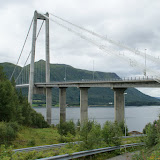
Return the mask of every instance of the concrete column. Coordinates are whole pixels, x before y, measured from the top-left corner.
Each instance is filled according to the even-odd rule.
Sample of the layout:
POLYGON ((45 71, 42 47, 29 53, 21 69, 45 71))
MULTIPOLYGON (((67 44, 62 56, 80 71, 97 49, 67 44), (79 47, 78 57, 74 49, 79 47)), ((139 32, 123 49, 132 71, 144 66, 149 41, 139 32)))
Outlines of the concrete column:
POLYGON ((87 121, 88 121, 88 89, 90 88, 82 88, 81 86, 80 91, 80 123, 82 124, 87 121))
POLYGON ((52 88, 46 88, 46 108, 47 112, 46 110, 46 116, 48 124, 51 125, 51 120, 52 116, 51 118, 52 111, 51 113, 52 101, 52 88))
MULTIPOLYGON (((50 60, 49 45, 49 21, 46 17, 45 24, 45 44, 46 58, 46 81, 47 83, 50 82, 50 60)), ((50 14, 46 13, 46 16, 49 17, 49 15, 50 14)))
POLYGON ((60 123, 62 123, 66 121, 66 88, 59 88, 59 100, 60 114, 60 123))
MULTIPOLYGON (((50 60, 49 45, 49 20, 47 19, 45 19, 45 42, 46 58, 46 83, 49 83, 50 81, 50 60)), ((52 98, 52 89, 50 88, 46 88, 46 111, 47 109, 46 115, 48 124, 52 125, 51 124, 51 118, 52 120, 51 114, 52 98)), ((49 15, 47 12, 46 15, 47 16, 49 17, 49 15)))
POLYGON ((119 122, 117 123, 124 121, 124 104, 125 106, 124 102, 125 104, 124 99, 124 90, 125 92, 126 88, 113 88, 114 92, 114 103, 115 117, 115 121, 119 122))
POLYGON ((37 23, 37 11, 35 11, 34 14, 33 28, 32 43, 31 57, 30 70, 30 74, 29 85, 28 98, 28 102, 32 105, 33 96, 34 80, 34 69, 35 53, 36 39, 37 23))

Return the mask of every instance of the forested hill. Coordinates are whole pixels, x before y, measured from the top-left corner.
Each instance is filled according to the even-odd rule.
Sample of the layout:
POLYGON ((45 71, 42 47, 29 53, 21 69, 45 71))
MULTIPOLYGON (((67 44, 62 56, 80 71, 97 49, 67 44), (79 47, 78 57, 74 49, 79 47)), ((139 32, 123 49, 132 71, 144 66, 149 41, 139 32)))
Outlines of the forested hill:
MULTIPOLYGON (((64 81, 65 73, 65 69, 66 71, 66 77, 67 81, 76 80, 80 80, 84 79, 90 80, 88 79, 93 79, 93 73, 94 72, 85 70, 73 68, 73 67, 68 65, 62 64, 52 64, 50 65, 51 71, 51 81, 64 81)), ((144 105, 160 105, 160 100, 149 96, 144 94, 136 89, 132 88, 128 88, 126 92, 127 92, 126 99, 126 105, 131 105, 135 106, 144 105)), ((89 91, 89 105, 108 105, 109 103, 114 101, 113 92, 110 88, 90 88, 89 91)), ((79 105, 79 89, 77 88, 68 88, 67 91, 67 104, 72 105, 79 105)), ((45 61, 41 60, 35 63, 35 73, 36 73, 35 77, 41 81, 44 81, 45 75, 45 61)), ((101 79, 105 79, 120 78, 115 73, 101 72, 96 71, 94 74, 94 79, 97 80, 101 79)), ((10 63, 0 63, 1 67, 2 65, 7 76, 8 77, 10 77, 14 68, 15 65, 10 63)), ((54 88, 52 93, 53 95, 53 105, 58 104, 59 95, 58 92, 58 88, 54 88)), ((45 97, 41 95, 35 95, 34 97, 35 101, 33 101, 38 103, 37 99, 43 99, 43 103, 45 103, 45 97)), ((15 78, 17 77, 18 73, 21 69, 21 68, 22 67, 18 66, 15 73, 15 78)), ((25 67, 25 75, 27 71, 28 73, 29 71, 29 65, 25 67)), ((27 91, 26 90, 22 92, 27 95, 27 91)))

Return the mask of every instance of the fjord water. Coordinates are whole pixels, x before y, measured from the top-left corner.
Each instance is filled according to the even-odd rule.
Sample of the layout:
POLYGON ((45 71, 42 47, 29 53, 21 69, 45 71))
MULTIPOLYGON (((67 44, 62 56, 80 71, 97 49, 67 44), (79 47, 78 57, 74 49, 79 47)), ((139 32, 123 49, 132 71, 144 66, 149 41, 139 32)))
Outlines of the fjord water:
MULTIPOLYGON (((128 106, 130 107, 125 107, 125 113, 126 121, 129 131, 138 131, 142 132, 143 129, 147 123, 152 122, 157 119, 158 119, 160 112, 160 106, 143 106, 139 107, 135 106, 128 106)), ((89 118, 90 120, 94 120, 101 124, 103 127, 103 125, 105 122, 106 121, 114 121, 114 108, 112 107, 104 107, 98 106, 100 107, 89 107, 88 112, 89 118)), ((72 120, 76 123, 80 117, 80 108, 78 107, 67 107, 66 110, 66 119, 68 120, 72 120)), ((52 124, 58 124, 59 122, 59 108, 52 108, 52 124)), ((46 108, 34 108, 36 111, 42 113, 42 114, 46 119, 46 108)))

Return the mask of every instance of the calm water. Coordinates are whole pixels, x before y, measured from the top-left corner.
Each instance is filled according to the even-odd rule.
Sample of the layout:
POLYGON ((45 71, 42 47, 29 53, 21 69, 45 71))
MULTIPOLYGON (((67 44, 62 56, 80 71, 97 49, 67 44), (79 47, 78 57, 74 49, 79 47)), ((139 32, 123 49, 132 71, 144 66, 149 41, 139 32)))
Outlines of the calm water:
MULTIPOLYGON (((146 124, 149 122, 153 122, 156 119, 158 119, 158 115, 160 114, 160 106, 147 106, 139 107, 134 106, 130 107, 126 107, 125 112, 126 116, 126 120, 129 131, 133 131, 134 130, 139 131, 141 132, 146 124)), ((92 120, 94 119, 95 120, 102 125, 108 120, 110 121, 114 121, 114 108, 108 107, 89 107, 88 111, 89 119, 92 120)), ((66 109, 66 116, 67 120, 72 120, 75 122, 77 122, 80 117, 80 108, 78 107, 70 107, 66 109)), ((56 124, 59 123, 59 108, 52 108, 52 124, 56 124)), ((42 113, 43 116, 46 117, 46 109, 44 108, 34 108, 36 111, 42 113)))

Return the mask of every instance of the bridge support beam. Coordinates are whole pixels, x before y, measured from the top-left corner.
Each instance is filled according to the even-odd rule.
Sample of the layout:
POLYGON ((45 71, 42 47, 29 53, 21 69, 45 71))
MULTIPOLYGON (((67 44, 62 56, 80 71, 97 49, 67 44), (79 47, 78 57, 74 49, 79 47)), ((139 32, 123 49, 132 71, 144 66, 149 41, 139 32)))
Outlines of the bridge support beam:
POLYGON ((124 98, 124 90, 125 92, 126 88, 113 88, 114 92, 114 103, 115 117, 115 121, 119 122, 117 123, 124 121, 124 104, 125 106, 124 98))
POLYGON ((65 87, 63 88, 59 88, 59 100, 60 114, 60 123, 62 123, 66 121, 66 88, 65 87))
POLYGON ((88 89, 90 88, 84 87, 86 88, 82 87, 80 89, 80 124, 83 125, 83 123, 87 122, 88 120, 88 89))
POLYGON ((51 117, 52 113, 51 111, 52 103, 52 88, 46 88, 46 116, 48 124, 51 125, 52 115, 51 117))

